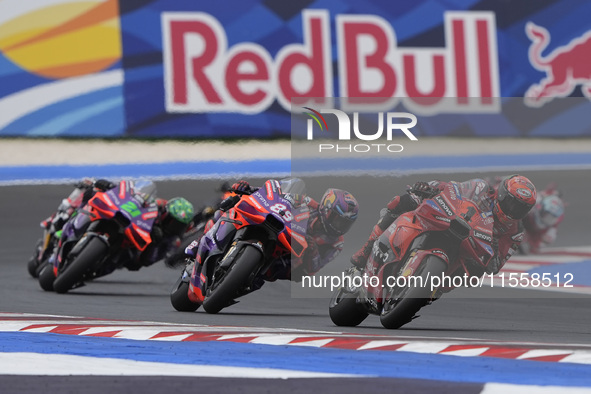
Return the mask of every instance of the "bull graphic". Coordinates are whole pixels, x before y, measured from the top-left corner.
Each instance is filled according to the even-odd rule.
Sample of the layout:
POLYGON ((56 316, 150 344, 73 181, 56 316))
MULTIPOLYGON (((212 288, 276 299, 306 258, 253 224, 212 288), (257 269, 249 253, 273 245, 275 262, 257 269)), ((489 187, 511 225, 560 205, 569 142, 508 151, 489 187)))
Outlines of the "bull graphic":
POLYGON ((539 107, 557 97, 568 97, 578 85, 582 85, 582 92, 586 97, 591 98, 591 30, 587 31, 583 36, 572 39, 567 45, 557 48, 547 55, 542 57, 542 52, 548 45, 550 41, 550 35, 547 29, 528 22, 526 26, 526 33, 532 42, 529 49, 529 61, 535 69, 546 72, 546 77, 541 80, 539 84, 532 84, 525 94, 525 104, 531 107, 539 107))

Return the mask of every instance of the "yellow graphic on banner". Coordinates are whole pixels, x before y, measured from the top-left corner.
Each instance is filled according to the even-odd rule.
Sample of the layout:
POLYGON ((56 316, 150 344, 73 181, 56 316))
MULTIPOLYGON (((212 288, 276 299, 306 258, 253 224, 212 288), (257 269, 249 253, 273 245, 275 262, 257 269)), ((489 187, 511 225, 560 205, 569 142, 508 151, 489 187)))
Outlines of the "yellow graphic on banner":
POLYGON ((106 0, 101 2, 83 1, 64 1, 64 3, 38 9, 19 16, 0 25, 0 51, 9 59, 20 67, 40 76, 57 79, 84 75, 102 71, 119 60, 122 54, 120 31, 120 25, 117 0, 106 0))

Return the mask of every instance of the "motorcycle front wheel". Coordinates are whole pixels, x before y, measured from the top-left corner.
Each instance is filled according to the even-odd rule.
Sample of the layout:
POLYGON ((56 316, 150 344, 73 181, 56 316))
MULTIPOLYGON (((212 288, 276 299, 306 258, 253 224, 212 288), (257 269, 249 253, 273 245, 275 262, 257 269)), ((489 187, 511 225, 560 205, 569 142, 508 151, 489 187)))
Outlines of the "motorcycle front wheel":
POLYGON ((222 277, 215 278, 209 291, 203 302, 203 308, 208 313, 215 314, 225 307, 231 304, 237 294, 247 283, 251 275, 259 265, 263 256, 261 251, 253 246, 245 246, 235 260, 222 277))
POLYGON ((97 237, 92 237, 70 264, 61 272, 59 272, 57 277, 53 283, 54 290, 58 293, 65 293, 71 289, 78 283, 82 281, 85 273, 97 262, 103 259, 108 252, 108 245, 101 239, 97 237))
POLYGON ((380 321, 383 326, 388 329, 397 329, 411 321, 417 312, 429 302, 432 291, 430 287, 429 276, 440 276, 446 270, 447 266, 446 262, 440 258, 433 255, 428 255, 414 275, 417 279, 412 286, 410 282, 406 287, 398 288, 399 287, 389 288, 380 317, 380 321))
POLYGON ((368 313, 364 307, 357 302, 357 297, 355 293, 348 293, 342 287, 336 290, 330 302, 329 309, 329 315, 333 323, 338 326, 353 327, 358 325, 364 321, 368 317, 368 313))
POLYGON ((53 270, 53 265, 49 263, 43 263, 40 267, 40 269, 38 277, 39 283, 42 289, 46 291, 54 291, 53 284, 55 280, 55 276, 53 270))
POLYGON ((191 301, 188 296, 190 273, 188 277, 185 276, 185 270, 183 272, 175 284, 171 292, 170 297, 171 303, 175 310, 183 312, 193 312, 197 310, 200 305, 191 301))

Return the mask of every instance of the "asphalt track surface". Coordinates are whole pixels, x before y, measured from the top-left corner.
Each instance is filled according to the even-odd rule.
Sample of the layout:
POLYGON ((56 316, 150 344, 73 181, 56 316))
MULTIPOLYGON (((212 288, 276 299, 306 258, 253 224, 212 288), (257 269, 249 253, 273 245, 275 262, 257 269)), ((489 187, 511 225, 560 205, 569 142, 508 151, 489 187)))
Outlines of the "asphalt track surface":
MULTIPOLYGON (((457 289, 453 297, 443 298, 422 311, 421 317, 394 332, 382 328, 377 317, 371 316, 358 327, 344 330, 333 325, 328 316, 328 299, 292 298, 289 282, 267 283, 262 289, 245 297, 238 303, 215 315, 209 315, 200 310, 194 313, 183 313, 173 310, 169 300, 169 292, 181 270, 157 265, 135 272, 121 270, 63 295, 43 291, 36 280, 30 277, 26 270, 26 263, 41 232, 38 223, 50 214, 71 190, 70 185, 0 187, 0 249, 2 253, 0 283, 0 311, 49 314, 97 318, 248 327, 276 327, 339 332, 420 337, 448 337, 506 341, 575 344, 591 344, 589 297, 526 290, 503 288, 457 289)), ((461 180, 491 175, 463 173, 379 178, 365 177, 326 177, 306 178, 309 193, 318 199, 327 187, 337 187, 349 190, 355 195, 361 206, 360 218, 347 236, 343 253, 321 273, 337 273, 348 266, 348 258, 362 244, 377 219, 379 210, 392 196, 417 180, 461 180)), ((524 172, 540 188, 551 182, 557 182, 568 202, 567 215, 561 226, 556 246, 579 246, 588 244, 590 222, 588 171, 564 171, 524 172)), ((160 197, 185 196, 197 206, 216 200, 216 189, 221 181, 163 181, 158 183, 160 197)), ((253 185, 261 184, 264 179, 249 179, 253 185)))

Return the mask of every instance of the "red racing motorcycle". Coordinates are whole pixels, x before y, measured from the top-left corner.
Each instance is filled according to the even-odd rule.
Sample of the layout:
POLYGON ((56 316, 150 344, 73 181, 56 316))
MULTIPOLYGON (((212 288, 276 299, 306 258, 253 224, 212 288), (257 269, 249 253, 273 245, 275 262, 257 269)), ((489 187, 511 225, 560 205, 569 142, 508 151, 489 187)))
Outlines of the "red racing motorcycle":
POLYGON ((342 285, 334 291, 329 308, 330 319, 338 326, 356 326, 366 319, 369 314, 378 315, 383 326, 390 329, 398 328, 411 321, 418 311, 440 295, 441 291, 453 289, 452 278, 460 277, 466 279, 482 276, 492 256, 493 219, 489 201, 484 198, 471 198, 459 182, 449 182, 441 193, 429 199, 424 199, 417 209, 400 215, 395 221, 375 242, 370 256, 364 269, 360 271, 354 268, 349 269, 343 277, 342 285))
MULTIPOLYGON (((215 313, 236 302, 235 299, 249 293, 257 288, 257 283, 278 259, 301 256, 307 246, 305 237, 310 210, 304 205, 293 207, 286 186, 275 180, 267 180, 262 188, 252 194, 232 197, 238 200, 234 206, 223 214, 210 230, 200 238, 195 260, 189 262, 171 291, 171 303, 177 311, 195 311, 202 305, 206 313, 215 313)), ((291 267, 292 272, 297 267, 291 267)))
MULTIPOLYGON (((45 290, 53 290, 59 293, 65 293, 71 289, 79 286, 85 281, 107 274, 122 266, 128 259, 127 249, 136 249, 141 252, 152 242, 150 233, 155 219, 158 215, 158 209, 155 204, 145 205, 141 197, 134 193, 132 181, 121 181, 117 187, 105 192, 98 192, 90 199, 85 208, 81 209, 75 220, 82 220, 83 215, 90 221, 83 236, 72 245, 59 251, 52 264, 48 264, 40 271, 39 278, 41 287, 45 290)), ((60 241, 59 247, 69 245, 60 241)))

